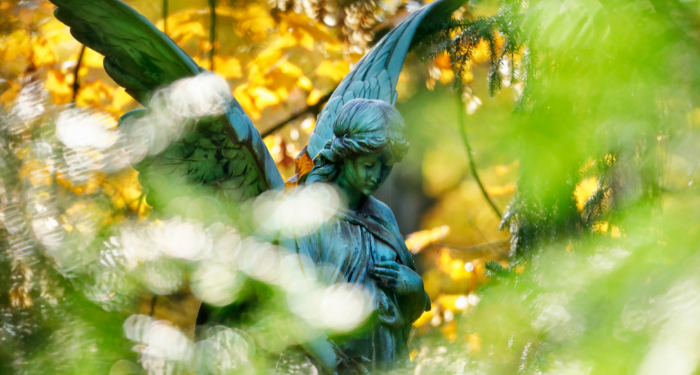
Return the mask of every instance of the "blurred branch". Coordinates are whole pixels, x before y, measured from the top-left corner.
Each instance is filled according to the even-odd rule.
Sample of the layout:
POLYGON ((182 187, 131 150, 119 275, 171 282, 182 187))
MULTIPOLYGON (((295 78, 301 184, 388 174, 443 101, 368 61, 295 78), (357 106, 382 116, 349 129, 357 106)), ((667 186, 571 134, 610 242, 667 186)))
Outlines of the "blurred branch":
POLYGON ((210 11, 210 27, 209 40, 211 48, 209 52, 210 66, 210 71, 214 72, 215 41, 216 43, 216 0, 208 0, 210 11))
POLYGON ((74 81, 72 86, 73 92, 71 103, 74 104, 76 100, 79 88, 80 88, 79 81, 79 72, 82 62, 86 47, 87 46, 83 45, 80 52, 76 65, 74 69, 74 81))
POLYGON ((168 17, 168 0, 163 0, 162 10, 163 14, 163 30, 166 35, 168 34, 168 21, 167 23, 168 17))
POLYGON ((274 133, 283 127, 287 124, 297 119, 306 114, 311 113, 315 116, 318 115, 325 104, 331 97, 335 89, 335 88, 328 93, 328 94, 324 96, 315 104, 307 107, 301 110, 296 112, 286 119, 273 126, 260 135, 264 138, 274 133))
POLYGON ((478 258, 487 255, 499 259, 507 257, 510 249, 510 238, 501 239, 466 247, 456 246, 442 243, 438 243, 435 245, 446 247, 449 251, 452 257, 466 260, 478 258))
POLYGON ((151 306, 149 316, 153 317, 155 310, 155 308, 157 300, 157 294, 154 294, 151 301, 151 306))
POLYGON ((491 207, 494 213, 498 216, 499 220, 502 218, 502 214, 495 204, 488 195, 477 172, 477 170, 472 157, 472 150, 468 140, 466 129, 466 125, 465 106, 462 100, 462 90, 461 87, 458 91, 457 101, 458 109, 458 123, 461 137, 466 149, 467 153, 470 170, 478 185, 484 197, 491 207))

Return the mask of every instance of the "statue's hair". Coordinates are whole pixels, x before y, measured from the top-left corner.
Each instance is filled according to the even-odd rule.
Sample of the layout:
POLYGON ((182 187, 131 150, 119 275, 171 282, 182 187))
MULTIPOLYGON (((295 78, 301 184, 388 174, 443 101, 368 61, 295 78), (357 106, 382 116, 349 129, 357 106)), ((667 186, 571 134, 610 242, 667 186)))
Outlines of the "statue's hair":
POLYGON ((391 105, 381 100, 353 99, 342 107, 333 124, 333 137, 327 141, 323 149, 314 159, 314 166, 306 178, 306 183, 334 181, 338 175, 343 161, 349 159, 378 152, 388 152, 392 163, 399 162, 406 154, 409 144, 404 138, 405 125, 402 115, 391 105))

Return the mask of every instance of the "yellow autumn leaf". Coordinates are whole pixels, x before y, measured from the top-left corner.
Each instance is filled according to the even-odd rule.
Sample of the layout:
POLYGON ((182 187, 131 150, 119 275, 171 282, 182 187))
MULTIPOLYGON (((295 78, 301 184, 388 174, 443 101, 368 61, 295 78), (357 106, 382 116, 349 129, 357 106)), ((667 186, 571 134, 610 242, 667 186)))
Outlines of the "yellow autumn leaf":
POLYGON ((279 97, 273 92, 263 87, 255 87, 250 92, 253 99, 256 107, 260 110, 264 109, 264 108, 278 104, 280 101, 279 97))
POLYGON ((450 230, 449 226, 442 226, 413 233, 408 236, 405 241, 407 247, 413 254, 420 252, 424 248, 429 245, 442 240, 449 234, 450 230))
POLYGON ((266 8, 260 4, 252 4, 243 9, 236 9, 225 7, 217 7, 217 15, 225 16, 229 15, 239 21, 234 29, 238 35, 248 37, 254 40, 263 40, 267 38, 269 30, 275 27, 275 22, 266 8))
POLYGON ((19 56, 22 55, 29 58, 31 48, 29 35, 23 30, 16 30, 5 39, 1 46, 4 56, 4 60, 8 62, 13 61, 19 56))
POLYGON ((316 70, 315 74, 320 77, 325 77, 329 78, 335 82, 339 82, 349 73, 350 69, 349 65, 347 61, 341 60, 331 61, 326 59, 321 62, 316 70))
POLYGON ((199 67, 209 64, 209 58, 203 59, 198 56, 192 56, 192 58, 196 65, 201 66, 199 67))
POLYGON ((141 186, 138 182, 138 178, 134 179, 124 179, 125 181, 121 185, 117 193, 112 196, 112 201, 117 209, 127 207, 132 211, 136 211, 141 202, 142 194, 143 194, 141 186))
POLYGON ((490 56, 488 45, 484 40, 473 50, 471 61, 476 64, 480 64, 489 60, 489 54, 490 56))
POLYGON ((312 51, 314 48, 314 38, 308 33, 304 32, 301 37, 299 41, 300 46, 306 49, 307 50, 312 51))
POLYGON ((138 205, 140 204, 143 193, 143 189, 138 180, 138 171, 132 170, 125 175, 104 179, 102 184, 104 193, 110 197, 113 204, 118 210, 126 207, 132 211, 138 210, 138 205))
POLYGON ((110 105, 105 109, 111 113, 116 116, 121 116, 125 111, 125 107, 131 104, 136 102, 123 88, 119 88, 115 90, 115 91, 110 105))
POLYGON ((451 82, 454 77, 454 72, 450 69, 443 69, 442 68, 441 73, 439 80, 442 84, 447 84, 451 82))
POLYGON ((506 175, 512 172, 512 171, 516 171, 519 165, 519 161, 517 158, 515 161, 508 165, 497 165, 493 168, 497 176, 501 177, 506 175))
POLYGON ((589 198, 596 190, 598 186, 598 179, 595 177, 590 177, 580 182, 577 186, 574 193, 576 200, 576 204, 579 211, 583 210, 585 204, 589 198))
POLYGON ((38 67, 41 66, 50 65, 56 62, 57 58, 52 45, 49 41, 42 37, 36 37, 32 38, 31 45, 31 58, 34 65, 38 67))
POLYGON ((511 194, 515 191, 515 182, 509 182, 508 184, 502 185, 493 186, 485 187, 485 189, 489 197, 496 197, 505 196, 511 194))
POLYGON ((285 87, 278 87, 278 88, 274 90, 274 92, 277 96, 279 99, 279 101, 284 101, 288 99, 289 95, 289 90, 285 87))
POLYGON ((17 96, 19 92, 20 86, 16 81, 9 80, 5 82, 9 87, 4 90, 0 95, 0 103, 4 103, 8 107, 14 101, 17 96))
POLYGON ((461 78, 463 83, 466 84, 472 82, 474 79, 473 73, 471 67, 471 65, 468 65, 461 73, 461 78))
POLYGON ((104 57, 100 54, 90 48, 86 48, 81 65, 82 66, 94 68, 103 68, 103 63, 104 57))
POLYGON ((6 12, 7 11, 14 8, 15 4, 13 2, 9 1, 2 1, 4 2, 0 3, 0 11, 6 12))
POLYGON ((31 158, 24 161, 19 171, 18 177, 22 180, 27 181, 34 187, 51 185, 53 181, 51 171, 48 166, 45 165, 35 158, 31 158))
POLYGON ((57 18, 52 17, 43 24, 41 28, 43 36, 55 45, 59 43, 70 42, 77 43, 68 31, 66 25, 56 19, 57 18))
POLYGON ((599 221, 595 223, 594 223, 592 227, 592 231, 595 233, 598 233, 602 235, 608 234, 607 233, 610 226, 609 222, 605 221, 599 221))
POLYGON ((306 104, 310 106, 317 104, 320 99, 324 96, 324 93, 319 90, 314 88, 309 94, 306 101, 306 104))
MULTIPOLYGON (((202 17, 202 13, 200 9, 186 9, 175 13, 169 14, 168 19, 168 26, 173 28, 177 28, 182 23, 188 22, 198 17, 202 17)), ((162 28, 163 24, 163 20, 162 19, 155 23, 157 27, 162 28)))
POLYGON ((229 79, 242 78, 242 70, 240 62, 237 58, 231 57, 225 59, 217 56, 214 60, 215 60, 215 71, 221 74, 224 78, 229 79))
POLYGON ((178 43, 184 44, 190 40, 195 37, 205 37, 209 34, 205 29, 203 23, 196 21, 190 22, 174 25, 170 24, 171 20, 169 20, 169 25, 170 27, 169 32, 171 38, 178 43), (171 28, 173 32, 170 32, 171 28))
POLYGON ((297 86, 304 90, 309 91, 313 89, 313 84, 310 79, 305 76, 301 76, 297 81, 297 86))
MULTIPOLYGON (((58 185, 70 191, 79 196, 86 194, 91 194, 100 191, 102 182, 105 178, 105 173, 102 171, 90 174, 86 182, 74 185, 61 171, 56 173, 56 181, 58 185)), ((89 152, 84 155, 95 160, 101 159, 104 156, 98 152, 89 152)))
POLYGON ((293 12, 289 12, 280 14, 280 29, 283 30, 290 30, 289 29, 302 31, 314 39, 319 41, 332 42, 337 43, 338 41, 324 24, 313 19, 312 19, 305 14, 293 12))
POLYGON ((451 70, 452 66, 450 57, 448 53, 441 53, 441 54, 437 56, 434 60, 434 65, 439 68, 445 70, 451 70))
POLYGON ((258 109, 255 104, 252 96, 248 93, 249 84, 243 84, 235 88, 233 93, 235 97, 244 110, 247 115, 253 120, 257 120, 261 118, 261 113, 258 109))
POLYGON ((424 325, 429 323, 436 314, 439 314, 439 308, 436 304, 432 304, 432 307, 430 311, 426 311, 412 324, 416 327, 420 327, 424 325))
MULTIPOLYGON (((279 144, 279 137, 276 135, 269 135, 263 139, 263 141, 268 151, 269 151, 272 155, 274 147, 279 144)), ((278 154, 279 152, 279 148, 275 150, 278 154)))
POLYGON ((296 46, 299 42, 300 41, 291 34, 285 34, 272 45, 271 49, 281 49, 290 48, 296 46))
POLYGON ((249 62, 247 66, 248 70, 248 82, 252 84, 264 84, 264 80, 271 67, 275 66, 280 63, 284 59, 286 59, 279 50, 275 50, 267 49, 259 54, 256 58, 249 62))
POLYGON ((55 103, 58 104, 64 104, 69 102, 72 98, 73 91, 71 86, 72 82, 67 79, 59 70, 52 69, 47 74, 47 78, 45 84, 45 89, 51 93, 55 103))
POLYGON ((611 225, 611 229, 610 234, 612 238, 618 238, 620 237, 622 233, 621 232, 620 227, 613 225, 611 225))
POLYGON ((82 83, 79 89, 76 99, 76 104, 83 107, 91 106, 102 107, 104 101, 111 100, 113 93, 115 89, 111 86, 107 85, 104 81, 96 79, 90 82, 82 83))

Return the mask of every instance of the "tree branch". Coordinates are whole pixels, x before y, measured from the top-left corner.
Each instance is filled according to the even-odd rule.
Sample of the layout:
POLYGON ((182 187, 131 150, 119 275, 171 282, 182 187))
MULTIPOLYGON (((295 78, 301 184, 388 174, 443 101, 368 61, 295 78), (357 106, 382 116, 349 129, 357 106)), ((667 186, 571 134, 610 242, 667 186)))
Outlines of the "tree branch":
POLYGON ((73 92, 71 103, 74 104, 76 100, 79 88, 80 88, 79 79, 78 77, 86 47, 87 46, 83 45, 80 52, 76 65, 74 69, 74 81, 72 86, 73 92))
POLYGON ((168 0, 163 0, 162 10, 163 14, 163 30, 166 35, 168 34, 168 21, 167 23, 168 17, 168 0))
POLYGON ((335 90, 335 88, 323 97, 315 104, 307 107, 301 110, 296 112, 290 116, 286 119, 273 126, 260 135, 264 138, 274 133, 283 127, 287 124, 297 119, 306 114, 311 113, 317 116, 320 112, 324 104, 330 99, 332 95, 335 90))
POLYGON ((210 11, 210 31, 209 36, 211 48, 209 52, 210 66, 210 71, 214 71, 215 66, 214 65, 215 48, 216 36, 216 0, 208 0, 210 11))
POLYGON ((494 213, 498 216, 499 220, 502 218, 502 214, 488 195, 481 181, 472 157, 472 150, 468 140, 466 129, 465 112, 466 112, 464 104, 462 100, 462 90, 459 88, 457 97, 458 113, 458 123, 461 137, 466 149, 471 172, 479 187, 484 197, 491 207, 494 213))

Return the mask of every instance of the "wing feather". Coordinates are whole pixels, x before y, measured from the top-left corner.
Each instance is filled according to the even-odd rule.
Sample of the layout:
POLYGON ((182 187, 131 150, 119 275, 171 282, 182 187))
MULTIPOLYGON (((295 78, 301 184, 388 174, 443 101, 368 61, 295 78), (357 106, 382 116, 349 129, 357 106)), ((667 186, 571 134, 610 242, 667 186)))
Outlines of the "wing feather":
MULTIPOLYGON (((223 198, 223 203, 237 206, 244 200, 254 197, 267 190, 283 188, 284 183, 259 133, 236 100, 232 98, 224 115, 200 119, 195 127, 172 142, 159 154, 150 156, 133 166, 138 170, 141 183, 148 191, 147 200, 153 207, 161 207, 172 199, 185 195, 206 195, 223 198)), ((136 11, 119 0, 50 0, 58 7, 53 14, 71 28, 71 34, 80 42, 105 56, 104 65, 106 72, 131 95, 146 107, 154 92, 179 80, 198 75, 203 70, 169 38, 136 11)), ((147 114, 148 110, 140 109, 122 116, 120 124, 133 116, 141 117, 147 114)))
POLYGON ((328 103, 320 114, 307 148, 308 155, 313 158, 321 151, 327 141, 333 137, 332 125, 342 105, 355 98, 376 99, 382 100, 394 105, 398 96, 395 90, 402 67, 415 33, 418 27, 428 14, 432 16, 447 16, 463 4, 466 0, 437 0, 414 12, 390 32, 366 55, 361 59, 335 90, 328 103))
POLYGON ((149 189, 147 197, 148 203, 154 207, 162 207, 173 199, 185 195, 209 195, 222 198, 227 206, 227 212, 235 216, 242 202, 255 197, 267 190, 284 188, 284 183, 260 135, 237 103, 232 101, 226 115, 201 120, 192 131, 169 145, 162 153, 148 157, 134 166, 139 172, 140 183, 149 189))
POLYGON ((159 88, 170 84, 179 79, 198 74, 200 70, 193 60, 170 39, 145 18, 129 6, 118 0, 49 0, 58 7, 54 13, 56 18, 70 27, 74 38, 90 48, 105 56, 105 69, 112 78, 140 103, 146 105, 152 92, 159 88))

